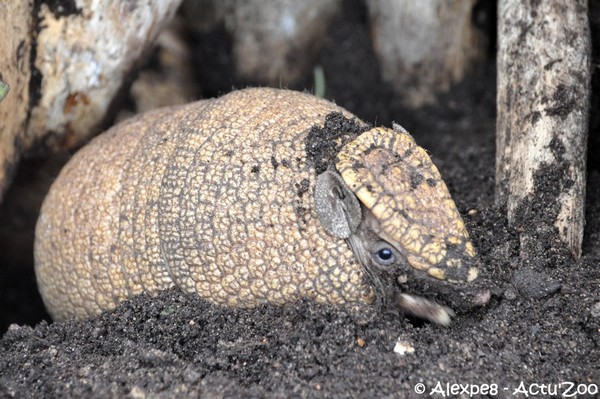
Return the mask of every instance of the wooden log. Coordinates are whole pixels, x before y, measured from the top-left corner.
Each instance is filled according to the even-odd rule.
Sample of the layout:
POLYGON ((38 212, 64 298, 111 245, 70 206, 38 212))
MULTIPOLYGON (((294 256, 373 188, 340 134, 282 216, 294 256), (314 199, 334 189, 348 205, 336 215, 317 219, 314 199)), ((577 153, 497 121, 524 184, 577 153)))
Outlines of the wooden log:
POLYGON ((187 0, 183 6, 188 21, 199 31, 207 31, 223 23, 231 35, 234 67, 236 75, 240 80, 278 87, 296 84, 307 75, 313 65, 314 59, 323 42, 331 19, 339 12, 340 0, 270 0, 267 7, 264 0, 247 0, 243 1, 227 0, 187 0))
POLYGON ((0 3, 0 79, 7 83, 11 89, 0 103, 0 202, 7 187, 10 182, 19 155, 18 150, 20 137, 25 129, 29 102, 29 84, 31 73, 30 63, 31 51, 31 35, 30 28, 33 23, 33 0, 28 1, 11 1, 0 3))
POLYGON ((192 60, 193 51, 188 42, 184 22, 180 16, 176 16, 160 34, 156 40, 148 65, 140 70, 130 89, 130 98, 132 109, 123 110, 118 114, 115 122, 126 119, 136 114, 163 107, 188 103, 201 97, 201 90, 195 79, 195 72, 192 60))
POLYGON ((139 2, 116 2, 109 0, 79 0, 72 7, 59 11, 42 2, 39 12, 40 19, 35 66, 41 75, 40 98, 31 111, 25 146, 29 145, 40 136, 46 136, 49 131, 53 133, 45 143, 54 149, 64 147, 69 148, 80 143, 96 131, 114 97, 129 76, 136 68, 140 58, 178 8, 181 0, 174 0, 139 2))
POLYGON ((498 205, 506 205, 509 223, 519 231, 521 236, 521 256, 525 258, 540 251, 539 242, 547 237, 563 243, 574 256, 580 256, 584 222, 586 152, 590 95, 591 59, 591 43, 586 0, 551 0, 524 2, 517 0, 500 0, 498 6, 498 44, 496 190, 496 197, 498 205))
POLYGON ((297 83, 307 72, 312 65, 314 58, 322 43, 332 18, 336 14, 339 4, 339 0, 271 0, 269 7, 264 7, 263 0, 248 0, 237 4, 234 14, 235 32, 235 40, 233 50, 236 71, 242 79, 253 79, 275 86, 287 85, 297 83))
POLYGON ((135 69, 142 55, 177 9, 181 0, 137 2, 115 2, 108 0, 86 0, 51 2, 27 0, 23 1, 3 1, 0 5, 0 79, 10 85, 10 91, 0 103, 0 202, 19 159, 22 155, 39 149, 57 151, 76 146, 97 132, 117 94, 135 69))
POLYGON ((474 64, 482 58, 487 42, 485 35, 473 25, 473 8, 476 0, 459 0, 455 1, 439 0, 367 0, 374 47, 379 60, 383 79, 391 83, 403 96, 405 105, 416 107, 435 102, 437 94, 446 91, 455 83, 461 80, 474 64))

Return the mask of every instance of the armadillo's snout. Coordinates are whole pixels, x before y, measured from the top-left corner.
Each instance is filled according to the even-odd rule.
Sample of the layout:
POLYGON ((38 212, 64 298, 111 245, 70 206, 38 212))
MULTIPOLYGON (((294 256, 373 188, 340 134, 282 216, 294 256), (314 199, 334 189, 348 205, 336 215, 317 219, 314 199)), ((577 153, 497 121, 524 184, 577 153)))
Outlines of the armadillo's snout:
POLYGON ((468 308, 485 306, 489 301, 491 297, 491 290, 483 280, 479 276, 481 266, 481 262, 475 251, 471 242, 468 239, 460 241, 459 245, 451 244, 447 246, 447 252, 442 264, 439 268, 443 270, 444 280, 460 292, 460 295, 454 295, 455 299, 459 298, 459 304, 454 301, 456 306, 463 308, 468 308))
POLYGON ((467 239, 463 239, 459 241, 446 242, 445 249, 445 256, 439 264, 439 269, 443 271, 443 279, 453 283, 469 283, 474 281, 479 275, 479 267, 478 269, 479 260, 474 250, 472 243, 467 239))
POLYGON ((423 249, 410 252, 411 248, 407 251, 407 262, 410 267, 418 271, 425 272, 428 276, 445 282, 462 284, 466 283, 470 283, 477 279, 479 272, 478 265, 479 261, 472 244, 468 237, 459 239, 454 237, 451 239, 437 238, 430 238, 430 243, 422 247, 423 249))
POLYGON ((441 325, 447 325, 455 314, 467 314, 487 305, 492 297, 492 291, 490 283, 479 274, 481 264, 474 251, 465 251, 465 245, 450 245, 445 250, 444 256, 435 264, 431 264, 423 257, 407 257, 409 267, 403 270, 408 274, 403 274, 396 279, 401 295, 396 302, 398 307, 408 313, 441 325))

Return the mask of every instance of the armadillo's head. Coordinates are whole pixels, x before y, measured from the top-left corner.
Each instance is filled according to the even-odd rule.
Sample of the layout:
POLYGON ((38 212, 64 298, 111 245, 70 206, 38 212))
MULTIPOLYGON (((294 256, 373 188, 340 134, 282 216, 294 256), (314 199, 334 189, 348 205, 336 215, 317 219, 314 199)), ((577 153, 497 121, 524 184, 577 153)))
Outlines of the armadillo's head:
MULTIPOLYGON (((427 301, 418 303, 421 308, 425 305, 426 311, 412 309, 410 304, 398 298, 399 287, 409 279, 421 279, 429 282, 426 289, 430 289, 432 281, 442 282, 443 286, 468 286, 478 277, 477 256, 462 219, 437 169, 427 154, 404 129, 396 125, 394 129, 372 128, 344 146, 338 155, 336 165, 337 173, 329 170, 318 177, 315 193, 316 208, 322 223, 331 234, 346 239, 358 259, 370 277, 383 302, 400 301, 402 307, 420 316, 444 323, 435 316, 427 316, 436 305, 427 301)), ((470 300, 481 302, 485 294, 478 293, 470 300)), ((456 301, 451 300, 453 307, 456 301)))

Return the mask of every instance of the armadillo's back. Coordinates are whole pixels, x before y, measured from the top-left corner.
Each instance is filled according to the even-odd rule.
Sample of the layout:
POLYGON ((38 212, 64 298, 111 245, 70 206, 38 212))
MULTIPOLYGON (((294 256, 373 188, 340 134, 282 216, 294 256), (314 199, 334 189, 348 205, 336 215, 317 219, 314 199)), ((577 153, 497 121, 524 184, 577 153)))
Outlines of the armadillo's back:
POLYGON ((96 314, 111 308, 127 297, 143 292, 155 293, 174 284, 217 303, 249 307, 265 302, 284 303, 302 296, 335 303, 367 298, 361 270, 344 240, 331 237, 319 225, 312 201, 316 174, 306 152, 306 138, 311 126, 322 126, 328 113, 345 111, 331 103, 302 93, 271 89, 247 89, 220 98, 153 112, 122 123, 98 137, 77 153, 60 174, 45 200, 36 229, 35 255, 38 284, 48 310, 55 319, 96 314))

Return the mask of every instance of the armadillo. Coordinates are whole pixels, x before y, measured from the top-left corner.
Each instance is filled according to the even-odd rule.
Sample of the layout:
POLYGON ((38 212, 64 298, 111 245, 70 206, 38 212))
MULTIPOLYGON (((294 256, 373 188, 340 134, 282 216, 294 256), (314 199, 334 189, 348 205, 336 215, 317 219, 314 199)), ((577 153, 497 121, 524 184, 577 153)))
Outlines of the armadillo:
POLYGON ((282 305, 306 298, 322 303, 371 305, 388 304, 445 325, 452 314, 451 308, 401 290, 402 277, 410 276, 454 286, 468 286, 478 275, 477 256, 461 217, 436 167, 427 154, 402 127, 391 128, 371 127, 337 105, 305 93, 277 89, 255 88, 236 91, 221 97, 153 111, 125 120, 94 139, 74 155, 54 182, 42 206, 36 228, 35 269, 39 289, 50 315, 56 320, 87 317, 115 307, 125 299, 144 292, 154 294, 174 286, 220 305, 250 308, 265 303, 282 305), (315 127, 322 127, 330 115, 340 115, 360 128, 360 132, 331 138, 315 136, 315 127), (318 160, 311 151, 323 143, 334 149, 333 155, 318 160))

